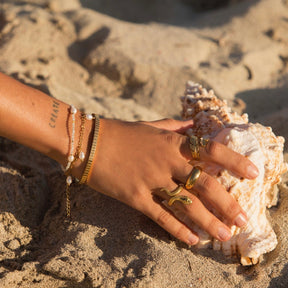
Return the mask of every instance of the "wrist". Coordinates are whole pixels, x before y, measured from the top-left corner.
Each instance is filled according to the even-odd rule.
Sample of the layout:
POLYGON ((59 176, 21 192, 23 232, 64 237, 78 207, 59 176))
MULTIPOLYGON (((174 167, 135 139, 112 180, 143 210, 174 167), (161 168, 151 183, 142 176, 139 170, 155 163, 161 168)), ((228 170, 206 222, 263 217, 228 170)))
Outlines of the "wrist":
MULTIPOLYGON (((59 114, 56 125, 48 128, 46 140, 47 146, 44 152, 46 155, 54 159, 64 167, 66 167, 68 162, 68 158, 70 153, 75 154, 76 148, 79 143, 80 136, 81 132, 81 112, 77 111, 75 115, 74 140, 74 147, 73 151, 70 151, 71 147, 73 128, 72 130, 73 121, 70 112, 71 106, 61 102, 59 106, 59 114)), ((77 178, 81 177, 88 159, 89 154, 89 150, 91 145, 93 134, 93 121, 86 119, 83 131, 83 140, 80 149, 85 155, 84 160, 77 159, 73 164, 73 166, 71 170, 71 174, 77 178)))
MULTIPOLYGON (((84 158, 83 160, 77 159, 74 163, 71 171, 71 175, 75 177, 79 180, 81 179, 86 166, 89 158, 90 153, 93 140, 94 130, 94 121, 88 120, 89 121, 85 121, 85 125, 83 131, 83 137, 82 144, 79 148, 83 154, 84 158)), ((81 135, 81 116, 79 112, 78 118, 77 116, 78 120, 77 122, 76 120, 75 139, 75 143, 79 143, 81 135), (78 125, 77 124, 78 121, 78 125)), ((66 162, 67 164, 67 159, 66 162)))
MULTIPOLYGON (((58 156, 58 162, 61 163, 64 168, 66 179, 66 187, 65 191, 66 197, 66 216, 71 217, 70 189, 70 185, 75 181, 81 184, 86 183, 87 177, 89 175, 89 170, 87 170, 88 165, 91 158, 94 159, 94 152, 92 157, 88 156, 88 152, 91 156, 93 154, 90 151, 93 121, 90 121, 95 117, 77 111, 77 109, 73 106, 68 107, 66 131, 65 134, 64 123, 62 120, 62 131, 64 136, 62 138, 62 144, 68 141, 68 149, 65 148, 65 144, 56 149, 55 158, 58 156), (87 176, 83 176, 87 174, 87 176)), ((99 118, 96 117, 94 126, 99 128, 99 118)), ((95 135, 92 139, 94 144, 95 135)), ((92 165, 91 161, 90 167, 92 165)))

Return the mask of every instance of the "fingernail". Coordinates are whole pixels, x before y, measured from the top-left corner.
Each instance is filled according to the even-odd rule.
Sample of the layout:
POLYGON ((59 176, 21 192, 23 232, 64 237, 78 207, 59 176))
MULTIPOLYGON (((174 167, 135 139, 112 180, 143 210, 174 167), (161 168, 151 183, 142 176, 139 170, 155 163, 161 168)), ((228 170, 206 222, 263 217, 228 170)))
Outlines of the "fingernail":
POLYGON ((199 239, 197 236, 192 233, 190 233, 188 237, 188 241, 189 245, 194 245, 198 243, 199 239))
POLYGON ((224 241, 226 241, 230 239, 231 237, 231 231, 226 228, 222 227, 221 226, 218 230, 218 236, 219 240, 224 241))
POLYGON ((247 168, 247 173, 248 177, 253 179, 255 178, 259 175, 259 171, 258 171, 257 167, 256 167, 253 165, 249 165, 247 168))
POLYGON ((235 223, 236 226, 241 227, 246 225, 247 224, 247 220, 243 213, 240 213, 236 218, 234 223, 235 223))

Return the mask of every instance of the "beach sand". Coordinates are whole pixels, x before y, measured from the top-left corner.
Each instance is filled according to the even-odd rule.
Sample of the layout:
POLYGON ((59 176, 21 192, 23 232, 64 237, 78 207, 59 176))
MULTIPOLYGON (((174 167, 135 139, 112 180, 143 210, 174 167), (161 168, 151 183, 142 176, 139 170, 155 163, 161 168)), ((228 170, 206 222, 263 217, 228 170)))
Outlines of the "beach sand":
MULTIPOLYGON (((0 71, 12 76, 57 98, 88 112, 95 112, 107 117, 128 120, 152 120, 168 117, 180 118, 181 108, 179 97, 184 93, 186 80, 193 80, 213 89, 218 96, 228 101, 235 111, 248 113, 251 121, 271 126, 276 134, 288 138, 288 1, 263 0, 259 1, 221 1, 230 3, 217 9, 205 10, 192 8, 195 1, 151 0, 142 1, 34 0, 27 1, 5 0, 0 3, 0 71)), ((263 262, 251 267, 242 267, 237 258, 227 258, 219 252, 190 248, 176 240, 147 217, 119 202, 96 192, 87 187, 75 187, 72 191, 72 222, 65 221, 65 206, 64 195, 65 179, 59 165, 50 159, 34 151, 5 139, 0 140, 0 287, 7 288, 22 287, 26 288, 127 287, 136 288, 243 287, 271 288, 288 287, 288 176, 284 175, 280 190, 279 204, 269 210, 271 218, 279 243, 276 249, 265 256, 263 262)), ((285 144, 285 157, 288 162, 288 143, 285 144)))

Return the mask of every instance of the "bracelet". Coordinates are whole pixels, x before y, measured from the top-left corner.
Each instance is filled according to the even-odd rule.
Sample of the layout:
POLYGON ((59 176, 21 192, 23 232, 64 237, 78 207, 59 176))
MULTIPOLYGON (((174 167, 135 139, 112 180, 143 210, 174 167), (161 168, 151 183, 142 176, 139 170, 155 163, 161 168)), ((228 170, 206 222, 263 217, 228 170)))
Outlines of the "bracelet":
POLYGON ((91 171, 91 169, 93 161, 95 155, 98 137, 99 133, 100 125, 100 120, 99 115, 92 114, 93 119, 95 119, 93 139, 89 156, 87 163, 81 178, 79 182, 79 184, 86 184, 88 178, 91 171))
POLYGON ((96 150, 97 141, 99 132, 100 122, 99 116, 94 114, 87 114, 81 113, 81 124, 80 128, 78 144, 76 148, 75 154, 73 156, 75 137, 75 116, 78 110, 73 106, 71 106, 69 111, 72 116, 72 125, 71 140, 69 152, 68 161, 66 168, 64 169, 66 177, 66 187, 65 191, 66 199, 66 216, 71 217, 70 189, 71 183, 76 182, 82 184, 86 183, 90 172, 96 150), (78 178, 74 178, 71 174, 74 163, 79 159, 84 162, 85 157, 85 153, 81 150, 84 136, 86 119, 91 120, 95 119, 94 133, 93 138, 92 144, 88 160, 82 176, 79 182, 78 178))
POLYGON ((77 145, 74 157, 75 158, 72 164, 74 164, 79 158, 82 161, 84 161, 85 157, 85 155, 83 151, 81 151, 84 135, 85 129, 86 115, 83 113, 81 113, 81 123, 79 139, 78 145, 77 145))
POLYGON ((70 107, 70 113, 72 116, 72 129, 71 140, 70 149, 69 153, 67 167, 66 165, 65 172, 67 172, 69 170, 71 165, 74 160, 74 157, 73 152, 74 148, 75 130, 75 116, 77 112, 77 110, 72 104, 70 107))
POLYGON ((66 187, 65 191, 66 197, 66 216, 69 217, 70 217, 71 206, 70 201, 70 185, 72 184, 73 180, 72 176, 70 175, 75 158, 73 154, 75 137, 75 116, 77 112, 77 109, 73 106, 71 104, 69 112, 72 116, 72 127, 71 140, 70 149, 69 153, 68 160, 65 170, 66 180, 66 187))

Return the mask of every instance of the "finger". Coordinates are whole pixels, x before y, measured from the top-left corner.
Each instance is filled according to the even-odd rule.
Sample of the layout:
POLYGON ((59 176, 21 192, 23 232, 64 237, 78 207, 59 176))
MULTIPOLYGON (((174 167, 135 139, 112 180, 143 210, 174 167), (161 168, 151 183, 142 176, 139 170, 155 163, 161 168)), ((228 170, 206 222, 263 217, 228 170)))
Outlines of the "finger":
MULTIPOLYGON (((193 187, 193 191, 195 191, 199 197, 203 202, 208 202, 210 206, 212 206, 225 220, 229 225, 235 225, 241 227, 247 224, 247 216, 243 209, 242 209, 238 203, 224 188, 216 179, 212 177, 208 174, 203 171, 202 172, 199 177, 196 181, 193 187)), ((182 181, 186 181, 184 178, 182 181)))
MULTIPOLYGON (((231 237, 231 232, 229 228, 223 223, 205 207, 201 201, 195 195, 190 193, 185 189, 183 189, 180 194, 180 195, 188 197, 193 203, 186 205, 179 201, 175 201, 171 206, 172 211, 178 212, 174 215, 181 221, 187 225, 192 229, 194 224, 195 224, 207 232, 213 237, 221 241, 228 241, 231 237)), ((160 191, 156 193, 162 198, 168 201, 172 197, 168 195, 164 191, 158 190, 160 191)))
POLYGON ((184 121, 172 119, 163 119, 161 120, 154 121, 150 122, 142 122, 142 123, 156 128, 161 129, 172 131, 183 134, 185 131, 193 126, 193 120, 186 120, 184 121))
POLYGON ((172 235, 178 239, 184 242, 189 245, 195 245, 199 242, 199 237, 184 224, 180 221, 169 211, 165 208, 159 203, 155 202, 152 198, 148 198, 145 200, 146 204, 146 209, 141 211, 149 217, 160 226, 172 235))
POLYGON ((211 140, 213 141, 209 141, 205 148, 200 148, 200 159, 203 161, 210 161, 218 164, 230 171, 238 175, 249 179, 253 179, 258 176, 259 172, 256 166, 248 159, 242 155, 230 149, 226 146, 218 142, 211 140))
MULTIPOLYGON (((244 177, 249 179, 253 179, 258 176, 259 172, 256 166, 248 159, 242 155, 232 150, 223 144, 212 140, 211 139, 205 147, 200 147, 200 161, 212 162, 218 164, 224 168, 241 177, 244 177)), ((181 152, 184 157, 188 160, 193 160, 192 155, 190 148, 189 141, 189 137, 187 137, 186 141, 183 141, 181 148, 181 152)))

